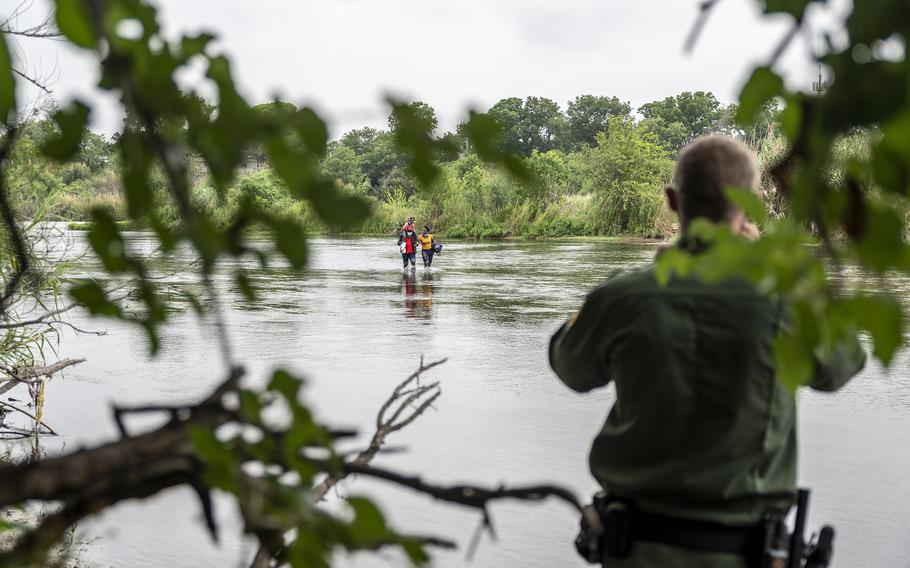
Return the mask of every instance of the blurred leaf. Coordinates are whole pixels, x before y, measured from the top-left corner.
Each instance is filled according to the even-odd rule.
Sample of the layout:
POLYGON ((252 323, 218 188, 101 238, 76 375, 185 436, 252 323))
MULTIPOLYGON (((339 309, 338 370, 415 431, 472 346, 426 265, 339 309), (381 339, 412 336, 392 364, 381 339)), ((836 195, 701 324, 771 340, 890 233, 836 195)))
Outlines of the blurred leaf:
POLYGON ((87 280, 83 280, 70 288, 69 292, 74 301, 89 310, 90 314, 119 317, 122 313, 119 307, 108 299, 107 295, 97 282, 87 280))
POLYGON ((816 124, 827 132, 837 133, 860 126, 865 126, 883 122, 901 109, 908 94, 908 83, 906 75, 906 64, 878 61, 862 64, 855 63, 850 52, 846 52, 826 56, 823 60, 832 70, 835 79, 824 97, 819 100, 821 116, 816 124))
POLYGON ((904 242, 904 224, 900 215, 892 208, 882 203, 870 202, 867 208, 863 234, 855 245, 859 261, 864 265, 878 272, 883 272, 901 263, 907 246, 904 242))
POLYGON ((102 261, 106 270, 112 273, 126 272, 129 267, 126 255, 125 244, 115 221, 107 210, 98 208, 92 211, 92 222, 88 234, 88 239, 93 249, 102 261))
POLYGON ((655 266, 655 276, 660 286, 666 286, 673 276, 686 277, 690 270, 693 263, 693 258, 688 253, 676 246, 670 246, 659 253, 655 266))
POLYGON ((55 0, 56 10, 56 23, 62 33, 77 46, 90 49, 96 46, 98 39, 91 21, 90 12, 86 0, 55 0))
POLYGON ((262 420, 261 414, 262 412, 262 404, 257 393, 246 389, 239 390, 240 411, 245 419, 255 424, 261 424, 262 420))
POLYGON ((122 160, 121 174, 123 182, 123 187, 128 213, 133 219, 139 219, 151 212, 153 205, 153 191, 149 183, 149 176, 151 164, 151 157, 150 152, 143 140, 141 135, 131 130, 125 130, 119 138, 118 144, 122 160))
POLYGON ((310 151, 321 157, 325 155, 327 146, 328 136, 327 128, 325 124, 312 109, 304 108, 298 111, 296 119, 296 129, 310 151))
POLYGON ((89 108, 80 101, 75 101, 69 108, 57 111, 52 118, 59 128, 59 133, 45 142, 42 147, 43 153, 50 158, 60 161, 68 160, 79 151, 89 114, 89 108))
POLYGON ((765 13, 786 13, 792 15, 797 21, 802 20, 806 9, 811 2, 825 2, 825 0, 762 0, 765 13))
POLYGON ((270 225, 275 237, 276 245, 285 258, 289 261, 292 267, 298 270, 304 267, 307 259, 306 240, 306 235, 301 226, 296 222, 289 220, 281 219, 277 219, 272 221, 270 225))
POLYGON ((243 296, 250 302, 254 302, 257 300, 257 296, 255 288, 249 278, 244 272, 238 271, 235 275, 235 281, 243 296))
POLYGON ((768 67, 757 67, 741 91, 735 118, 740 125, 749 125, 754 121, 756 114, 767 101, 783 93, 783 80, 768 67))
POLYGON ((288 402, 292 404, 297 404, 299 390, 302 384, 301 380, 282 370, 274 372, 268 386, 268 390, 281 393, 288 402))
POLYGON ((767 212, 761 198, 754 191, 742 188, 729 187, 725 189, 725 195, 727 199, 741 209, 742 209, 746 216, 759 225, 763 225, 767 223, 767 212))
POLYGON ((402 543, 402 547, 411 562, 415 565, 424 565, 430 561, 430 557, 419 542, 407 540, 402 543))
POLYGON ((370 204, 366 199, 358 196, 345 195, 339 194, 333 182, 326 180, 322 180, 311 184, 308 188, 307 197, 320 217, 330 226, 343 227, 351 227, 367 218, 370 211, 370 204))
POLYGON ((355 517, 350 526, 351 533, 358 542, 368 544, 378 542, 385 538, 388 533, 384 518, 378 508, 368 499, 357 497, 349 497, 348 504, 354 511, 355 517))
POLYGON ((213 35, 205 33, 192 36, 185 36, 181 39, 180 46, 182 54, 185 59, 188 59, 196 55, 204 55, 206 48, 214 39, 213 35))
POLYGON ((206 427, 196 426, 190 426, 190 438, 192 442, 194 452, 206 465, 206 482, 213 487, 236 493, 238 489, 235 473, 237 465, 237 459, 232 451, 216 437, 215 433, 206 427))
POLYGON ((900 302, 891 295, 859 295, 848 300, 859 327, 869 332, 873 339, 875 356, 885 364, 890 363, 895 353, 902 343, 903 339, 903 316, 900 302))
POLYGON ((851 41, 856 44, 871 44, 875 41, 888 39, 897 30, 906 32, 910 23, 910 6, 903 0, 885 0, 863 1, 859 0, 852 3, 852 13, 847 20, 846 25, 851 41))
POLYGON ((502 133, 502 129, 493 117, 488 114, 471 111, 468 121, 464 123, 463 129, 476 154, 484 161, 502 166, 515 178, 520 181, 527 182, 533 181, 533 175, 524 161, 514 154, 502 151, 495 142, 502 133))

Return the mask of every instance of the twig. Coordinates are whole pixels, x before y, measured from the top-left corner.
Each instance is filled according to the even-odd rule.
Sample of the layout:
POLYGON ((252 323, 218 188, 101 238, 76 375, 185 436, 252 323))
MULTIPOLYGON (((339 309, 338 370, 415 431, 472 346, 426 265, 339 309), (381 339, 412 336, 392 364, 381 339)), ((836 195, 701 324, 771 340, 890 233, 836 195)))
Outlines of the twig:
POLYGON ((32 325, 43 324, 49 323, 47 320, 71 310, 78 306, 77 304, 73 303, 62 308, 56 309, 46 313, 39 317, 30 320, 0 324, 0 329, 8 329, 24 327, 32 325))
POLYGON ((306 457, 301 459, 324 471, 341 471, 348 474, 359 474, 387 481, 433 497, 438 500, 483 510, 490 502, 509 499, 529 501, 541 501, 551 497, 561 500, 575 509, 579 514, 583 513, 583 506, 574 493, 566 488, 549 484, 532 485, 509 488, 503 485, 493 489, 470 485, 457 485, 447 486, 425 482, 418 476, 408 476, 385 469, 351 463, 336 464, 329 460, 306 457))
POLYGON ((4 401, 0 401, 0 406, 7 407, 28 417, 48 430, 47 434, 48 433, 55 436, 60 435, 55 431, 43 421, 38 421, 37 417, 30 413, 4 401))
POLYGON ((684 43, 684 53, 688 54, 691 53, 702 31, 713 8, 718 4, 720 0, 703 0, 699 6, 699 13, 684 43))
POLYGON ((11 379, 0 386, 0 395, 7 392, 21 383, 31 384, 38 378, 42 376, 51 376, 67 367, 82 363, 86 360, 84 359, 65 359, 51 365, 21 369, 12 369, 4 366, 0 366, 0 370, 11 378, 11 379))
POLYGON ((12 68, 13 73, 31 83, 36 87, 41 90, 47 94, 53 94, 53 92, 47 85, 35 78, 15 68, 12 68))

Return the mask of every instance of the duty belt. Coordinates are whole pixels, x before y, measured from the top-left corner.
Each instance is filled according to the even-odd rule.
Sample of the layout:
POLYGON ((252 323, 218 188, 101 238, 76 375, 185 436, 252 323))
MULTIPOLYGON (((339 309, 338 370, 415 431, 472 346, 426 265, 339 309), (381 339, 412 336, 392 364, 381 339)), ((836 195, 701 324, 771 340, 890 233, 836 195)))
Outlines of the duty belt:
POLYGON ((816 542, 806 544, 803 540, 804 521, 809 493, 801 489, 797 512, 797 525, 792 536, 784 523, 785 511, 768 510, 759 523, 742 526, 731 526, 712 522, 684 519, 638 510, 632 500, 598 494, 582 520, 582 529, 575 543, 579 554, 593 564, 604 562, 609 558, 623 558, 629 555, 635 542, 642 541, 664 544, 690 550, 735 555, 743 558, 749 568, 784 568, 802 566, 815 568, 827 566, 830 559, 833 536, 833 529, 824 526, 816 542))

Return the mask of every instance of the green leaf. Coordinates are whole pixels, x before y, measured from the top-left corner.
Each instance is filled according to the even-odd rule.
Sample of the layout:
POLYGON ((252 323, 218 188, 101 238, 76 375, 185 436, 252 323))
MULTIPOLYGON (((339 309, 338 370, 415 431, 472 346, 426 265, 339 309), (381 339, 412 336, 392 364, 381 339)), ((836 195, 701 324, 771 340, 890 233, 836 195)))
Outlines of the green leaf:
POLYGON ((885 40, 898 31, 907 31, 907 23, 910 19, 910 7, 904 0, 880 0, 866 1, 858 0, 852 3, 852 12, 846 23, 851 42, 855 44, 871 44, 878 40, 885 40))
POLYGON ((430 558, 424 548, 418 541, 406 540, 400 544, 412 563, 417 566, 423 565, 429 562, 430 558))
POLYGON ((79 151, 89 115, 89 108, 80 101, 75 101, 69 108, 60 110, 54 114, 53 119, 59 129, 59 133, 45 142, 42 146, 42 152, 47 156, 58 161, 64 161, 70 159, 79 151))
POLYGON ((376 506, 368 499, 357 497, 352 497, 348 499, 348 505, 353 509, 355 517, 351 524, 350 529, 353 537, 360 543, 369 544, 377 542, 385 537, 388 533, 385 521, 382 514, 376 506))
POLYGON ((301 269, 305 266, 307 258, 306 239, 305 233, 302 227, 296 222, 290 220, 278 219, 271 222, 271 227, 274 234, 276 245, 279 250, 295 269, 301 269))
POLYGON ((4 121, 15 108, 15 85, 10 54, 6 41, 6 34, 0 34, 0 121, 4 121))
POLYGON ((762 0, 765 13, 786 13, 792 15, 797 21, 801 21, 804 15, 806 9, 811 2, 823 2, 826 0, 762 0))
POLYGON ((238 462, 236 457, 226 444, 219 440, 210 428, 199 426, 191 426, 189 432, 194 452, 206 465, 206 482, 211 486, 235 493, 238 488, 235 472, 238 462))
POLYGON ((904 259, 907 246, 904 241, 904 223, 900 214, 891 207, 885 204, 869 200, 864 222, 864 230, 860 238, 855 244, 858 260, 864 265, 880 273, 900 264, 904 259))
POLYGON ((108 299, 107 295, 97 282, 84 280, 70 288, 69 293, 75 302, 89 310, 90 314, 118 317, 122 315, 121 309, 115 304, 108 299))
POLYGON ((250 279, 244 272, 238 271, 235 275, 235 281, 243 296, 250 302, 255 302, 257 298, 256 290, 250 279))
POLYGON ((124 242, 116 222, 107 210, 98 208, 92 211, 92 223, 88 233, 88 239, 96 253, 102 261, 106 270, 112 273, 126 272, 129 268, 124 242))
POLYGON ((330 226, 351 227, 362 221, 369 215, 370 205, 367 200, 358 196, 346 195, 340 195, 333 182, 326 180, 321 180, 308 185, 306 196, 312 204, 318 215, 330 226))
POLYGON ((763 225, 767 223, 767 212, 761 199, 754 191, 742 188, 730 187, 725 189, 725 197, 738 207, 743 210, 747 217, 759 225, 763 225))
POLYGON ((315 154, 321 157, 325 156, 328 139, 328 131, 326 125, 311 108, 303 108, 298 111, 296 119, 296 130, 303 140, 309 150, 315 154))
POLYGON ((796 95, 787 98, 785 106, 780 114, 780 121, 782 130, 790 141, 796 140, 802 127, 803 115, 803 97, 796 95))
POLYGON ((750 125, 754 120, 756 114, 764 104, 770 99, 781 94, 783 90, 783 79, 768 67, 757 67, 741 91, 735 118, 740 125, 750 125))
POLYGON ((90 13, 86 0, 55 0, 56 8, 56 21, 61 33, 77 46, 90 49, 95 47, 98 39, 92 24, 90 13))
POLYGON ((693 264, 693 257, 685 251, 676 246, 671 246, 660 252, 657 258, 655 266, 655 276, 660 286, 664 286, 670 281, 673 276, 686 277, 690 271, 693 264))
POLYGON ((290 404, 298 404, 297 399, 300 388, 303 381, 282 370, 274 372, 271 380, 268 385, 268 390, 281 393, 290 404))
POLYGON ((258 394, 247 389, 242 389, 239 391, 240 407, 240 412, 245 419, 255 424, 261 424, 262 419, 261 415, 263 406, 258 394))
POLYGON ((153 210, 153 191, 149 182, 149 176, 151 164, 151 157, 149 148, 145 145, 141 135, 131 130, 125 130, 119 139, 118 144, 122 160, 121 174, 123 183, 123 188, 129 215, 135 219, 141 218, 153 210))
POLYGON ((903 341, 903 317, 901 303, 891 295, 860 295, 848 300, 851 307, 851 311, 859 327, 869 332, 873 339, 875 356, 886 365, 890 362, 903 341))

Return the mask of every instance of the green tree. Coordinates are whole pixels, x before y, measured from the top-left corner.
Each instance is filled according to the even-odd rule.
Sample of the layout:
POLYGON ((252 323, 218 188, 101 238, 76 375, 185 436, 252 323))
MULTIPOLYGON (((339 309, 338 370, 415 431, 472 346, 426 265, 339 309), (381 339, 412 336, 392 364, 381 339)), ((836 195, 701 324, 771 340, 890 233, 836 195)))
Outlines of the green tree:
POLYGON ((566 112, 567 124, 566 145, 572 149, 578 149, 585 145, 593 145, 596 141, 597 134, 607 131, 611 117, 620 117, 631 119, 632 108, 629 103, 621 101, 616 97, 581 95, 568 103, 566 112))
POLYGON ((363 173, 367 178, 371 187, 378 193, 381 182, 386 177, 395 169, 403 165, 404 160, 400 152, 396 150, 392 136, 389 132, 366 127, 349 131, 340 138, 339 145, 349 147, 358 157, 363 173))
POLYGON ((725 109, 712 93, 699 91, 695 92, 686 91, 675 96, 644 104, 638 109, 647 128, 657 135, 662 144, 675 153, 684 145, 702 134, 724 130, 725 109))
POLYGON ((674 164, 667 151, 659 142, 656 135, 641 125, 637 125, 617 117, 610 120, 608 133, 598 133, 596 146, 587 148, 582 154, 584 189, 601 196, 601 228, 608 234, 635 234, 650 237, 654 229, 654 222, 663 205, 663 189, 670 181, 674 164))
POLYGON ((499 140, 500 148, 505 151, 529 157, 534 150, 545 152, 560 146, 560 137, 565 129, 565 118, 558 104, 550 99, 539 97, 528 97, 523 101, 519 98, 514 97, 500 100, 489 109, 488 114, 498 123, 502 130, 499 140))
POLYGON ((366 181, 366 176, 363 171, 361 156, 357 155, 351 147, 338 143, 333 143, 330 147, 329 152, 322 165, 329 176, 340 183, 352 186, 362 186, 366 181))

